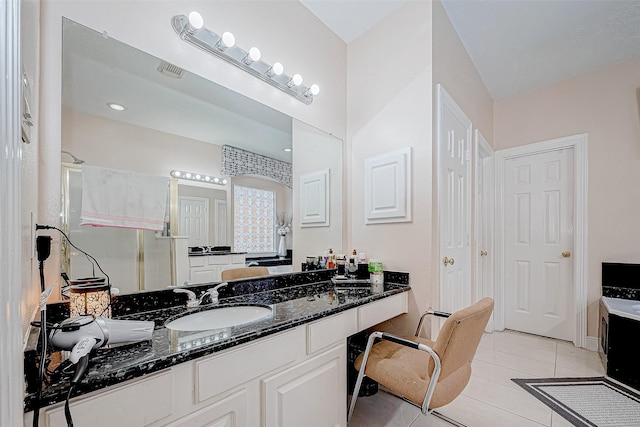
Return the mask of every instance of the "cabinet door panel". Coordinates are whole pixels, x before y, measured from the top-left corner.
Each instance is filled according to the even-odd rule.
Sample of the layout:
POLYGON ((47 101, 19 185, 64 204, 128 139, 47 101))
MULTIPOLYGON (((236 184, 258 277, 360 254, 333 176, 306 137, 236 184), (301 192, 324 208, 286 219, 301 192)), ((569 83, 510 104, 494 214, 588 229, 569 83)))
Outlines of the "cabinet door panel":
POLYGON ((262 380, 262 394, 264 413, 263 426, 268 427, 325 427, 346 426, 346 348, 343 344, 308 361, 268 378, 262 380))
POLYGON ((247 427, 247 391, 242 389, 219 401, 178 420, 166 425, 165 427, 247 427))

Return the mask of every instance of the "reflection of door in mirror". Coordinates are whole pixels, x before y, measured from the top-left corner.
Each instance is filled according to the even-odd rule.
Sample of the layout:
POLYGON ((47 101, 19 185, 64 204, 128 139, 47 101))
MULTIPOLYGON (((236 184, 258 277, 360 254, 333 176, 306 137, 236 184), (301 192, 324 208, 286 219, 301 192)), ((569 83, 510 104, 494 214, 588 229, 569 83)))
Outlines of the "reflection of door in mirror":
POLYGON ((227 191, 210 187, 197 186, 180 183, 178 187, 179 222, 179 235, 188 236, 188 246, 210 246, 219 245, 220 239, 217 235, 222 234, 221 238, 226 239, 228 225, 226 211, 227 191))
POLYGON ((214 222, 215 226, 214 243, 215 246, 231 246, 228 238, 228 223, 227 205, 226 201, 216 199, 214 202, 214 222))
POLYGON ((205 198, 181 196, 179 198, 179 206, 180 230, 182 230, 182 234, 188 236, 188 246, 201 246, 208 245, 209 241, 209 222, 208 218, 209 212, 209 200, 205 198))

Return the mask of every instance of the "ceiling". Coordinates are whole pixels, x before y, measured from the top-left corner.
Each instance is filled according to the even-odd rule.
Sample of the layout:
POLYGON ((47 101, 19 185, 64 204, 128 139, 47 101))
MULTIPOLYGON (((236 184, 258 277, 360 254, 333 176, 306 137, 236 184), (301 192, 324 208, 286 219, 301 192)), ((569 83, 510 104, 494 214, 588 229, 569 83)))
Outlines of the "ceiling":
MULTIPOLYGON (((507 1, 489 0, 443 0, 444 7, 454 27, 492 97, 496 99, 508 97, 527 90, 547 85, 631 59, 640 57, 640 0, 511 0, 507 1)), ((299 0, 347 44, 408 2, 399 0, 356 0, 344 1, 322 0, 299 0)))

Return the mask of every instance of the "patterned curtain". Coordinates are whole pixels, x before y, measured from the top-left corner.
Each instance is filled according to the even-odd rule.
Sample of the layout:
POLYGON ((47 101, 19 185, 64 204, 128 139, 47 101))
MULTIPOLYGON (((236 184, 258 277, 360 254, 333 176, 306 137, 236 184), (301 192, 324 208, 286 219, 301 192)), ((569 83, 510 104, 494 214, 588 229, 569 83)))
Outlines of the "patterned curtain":
POLYGON ((223 145, 222 150, 222 176, 232 177, 247 174, 255 174, 265 176, 276 180, 289 188, 292 188, 292 165, 289 163, 227 145, 223 145))

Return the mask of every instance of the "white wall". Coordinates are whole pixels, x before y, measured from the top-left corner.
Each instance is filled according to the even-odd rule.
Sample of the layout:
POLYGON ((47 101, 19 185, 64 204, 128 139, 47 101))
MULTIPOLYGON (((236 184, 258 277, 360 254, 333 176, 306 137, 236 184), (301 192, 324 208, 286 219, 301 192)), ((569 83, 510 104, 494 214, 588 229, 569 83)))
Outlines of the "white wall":
POLYGON ((441 83, 449 94, 472 121, 474 129, 479 129, 490 144, 493 140, 493 101, 472 61, 469 57, 452 24, 441 1, 433 1, 433 78, 434 86, 441 83))
POLYGON ((386 326, 397 332, 408 332, 415 327, 418 314, 431 304, 432 204, 432 54, 431 2, 410 2, 375 27, 348 45, 348 140, 350 153, 346 195, 350 234, 347 250, 354 248, 370 257, 383 259, 384 269, 411 272, 410 316, 404 316, 386 326), (364 162, 366 158, 406 147, 412 147, 413 186, 411 193, 413 210, 411 222, 366 225, 364 218, 364 162))
POLYGON ((588 256, 587 266, 588 294, 587 336, 597 336, 598 326, 598 300, 601 295, 601 262, 623 262, 640 263, 640 223, 637 216, 640 211, 640 193, 637 188, 640 181, 640 120, 638 92, 640 85, 640 60, 634 60, 581 76, 553 85, 495 102, 495 146, 498 150, 575 134, 588 133, 588 256))
MULTIPOLYGON (((441 1, 433 1, 433 85, 441 84, 471 121, 474 129, 478 129, 491 145, 494 131, 493 110, 493 100, 487 90, 480 76, 458 36, 443 6, 441 1)), ((472 216, 471 227, 471 248, 475 248, 476 237, 475 219, 475 185, 473 173, 469 180, 471 195, 471 212, 472 216)), ((440 279, 438 269, 434 269, 433 281, 434 285, 432 295, 435 307, 439 306, 440 293, 437 284, 440 279)), ((439 264, 438 229, 438 220, 433 222, 434 250, 434 262, 439 264)), ((433 98, 433 139, 437 141, 437 113, 436 109, 437 97, 433 98)), ((471 276, 471 287, 475 295, 475 286, 476 275, 474 258, 472 255, 471 276)), ((437 218, 437 200, 434 200, 434 218, 437 218)), ((472 155, 472 172, 475 167, 475 155, 472 155)), ((476 295, 474 300, 480 299, 476 295)))

